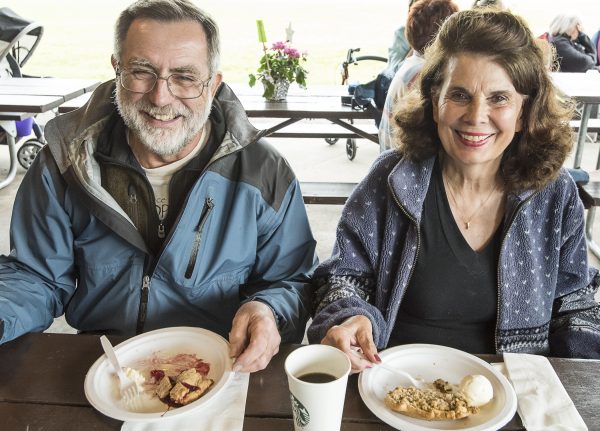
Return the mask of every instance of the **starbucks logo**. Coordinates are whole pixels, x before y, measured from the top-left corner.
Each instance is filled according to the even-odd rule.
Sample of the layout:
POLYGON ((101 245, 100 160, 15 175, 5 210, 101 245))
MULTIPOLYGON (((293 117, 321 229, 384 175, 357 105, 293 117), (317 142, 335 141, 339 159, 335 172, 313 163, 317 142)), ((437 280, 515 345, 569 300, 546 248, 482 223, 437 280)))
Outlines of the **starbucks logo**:
POLYGON ((291 402, 292 406, 294 421, 298 427, 305 427, 309 424, 310 420, 310 415, 308 411, 305 407, 294 395, 290 393, 291 402))

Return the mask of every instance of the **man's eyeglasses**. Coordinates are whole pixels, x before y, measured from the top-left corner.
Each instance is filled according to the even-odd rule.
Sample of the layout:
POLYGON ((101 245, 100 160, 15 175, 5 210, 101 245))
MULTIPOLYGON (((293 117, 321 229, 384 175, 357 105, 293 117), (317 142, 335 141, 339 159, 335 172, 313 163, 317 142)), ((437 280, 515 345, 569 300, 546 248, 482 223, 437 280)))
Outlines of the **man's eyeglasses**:
POLYGON ((204 82, 194 75, 178 73, 174 73, 166 77, 161 77, 152 71, 142 70, 135 70, 119 69, 116 73, 122 87, 127 90, 135 93, 144 94, 149 93, 155 87, 157 80, 162 79, 167 82, 167 86, 171 94, 176 97, 182 99, 192 99, 201 97, 205 89, 210 84, 211 76, 204 82))

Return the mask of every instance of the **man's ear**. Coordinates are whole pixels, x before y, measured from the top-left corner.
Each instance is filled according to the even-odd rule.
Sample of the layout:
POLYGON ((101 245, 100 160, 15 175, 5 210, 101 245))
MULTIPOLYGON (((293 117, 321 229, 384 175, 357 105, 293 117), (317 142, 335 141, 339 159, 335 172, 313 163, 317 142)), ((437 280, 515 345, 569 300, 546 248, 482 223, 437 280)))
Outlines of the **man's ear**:
POLYGON ((111 55, 111 62, 112 66, 115 71, 116 72, 118 68, 118 61, 114 55, 111 55))
POLYGON ((215 73, 215 74, 210 85, 210 89, 212 97, 214 97, 218 88, 222 81, 222 72, 219 71, 215 73))

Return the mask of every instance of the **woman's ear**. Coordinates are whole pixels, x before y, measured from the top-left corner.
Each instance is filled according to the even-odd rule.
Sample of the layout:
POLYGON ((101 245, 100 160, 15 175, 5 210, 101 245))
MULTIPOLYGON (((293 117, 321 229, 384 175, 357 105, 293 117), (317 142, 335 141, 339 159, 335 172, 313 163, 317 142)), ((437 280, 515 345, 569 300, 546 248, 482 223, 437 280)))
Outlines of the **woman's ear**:
POLYGON ((523 118, 526 106, 526 104, 528 100, 528 96, 524 96, 523 99, 518 117, 516 121, 515 130, 517 133, 522 131, 523 125, 523 118))

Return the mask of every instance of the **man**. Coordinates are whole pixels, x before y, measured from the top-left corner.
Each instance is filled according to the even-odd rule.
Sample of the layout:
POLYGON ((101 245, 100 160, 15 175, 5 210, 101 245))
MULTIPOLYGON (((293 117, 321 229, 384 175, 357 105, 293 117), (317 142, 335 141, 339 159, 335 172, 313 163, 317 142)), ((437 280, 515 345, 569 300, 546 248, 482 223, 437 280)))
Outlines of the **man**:
POLYGON ((141 0, 128 7, 117 20, 112 64, 117 78, 98 87, 85 107, 52 120, 46 127, 48 143, 29 170, 17 194, 11 224, 11 255, 0 257, 0 343, 27 332, 44 330, 62 313, 77 330, 129 335, 166 326, 200 326, 229 337, 235 370, 252 371, 264 368, 278 349, 280 341, 299 342, 302 338, 313 292, 308 281, 316 261, 314 244, 297 180, 285 160, 262 140, 263 133, 250 126, 243 108, 229 87, 221 83, 218 30, 213 20, 187 0, 141 0))

